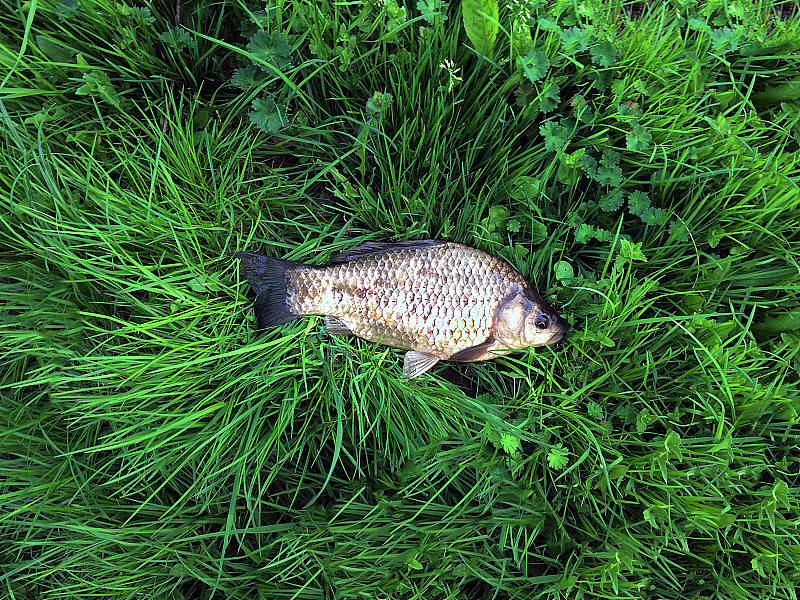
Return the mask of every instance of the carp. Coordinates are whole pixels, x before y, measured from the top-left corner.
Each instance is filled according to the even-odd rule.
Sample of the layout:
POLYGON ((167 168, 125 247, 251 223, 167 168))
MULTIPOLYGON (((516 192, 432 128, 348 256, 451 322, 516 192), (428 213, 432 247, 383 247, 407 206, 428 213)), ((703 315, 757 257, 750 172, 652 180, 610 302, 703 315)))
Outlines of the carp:
POLYGON ((328 333, 335 335, 352 335, 393 347, 407 350, 402 373, 409 378, 417 377, 442 360, 470 362, 492 359, 499 355, 560 341, 567 325, 521 275, 505 262, 482 251, 459 243, 437 240, 417 240, 391 243, 367 242, 333 258, 327 266, 317 266, 246 252, 237 252, 240 276, 248 280, 256 293, 254 308, 259 327, 277 326, 302 316, 322 315, 328 333))

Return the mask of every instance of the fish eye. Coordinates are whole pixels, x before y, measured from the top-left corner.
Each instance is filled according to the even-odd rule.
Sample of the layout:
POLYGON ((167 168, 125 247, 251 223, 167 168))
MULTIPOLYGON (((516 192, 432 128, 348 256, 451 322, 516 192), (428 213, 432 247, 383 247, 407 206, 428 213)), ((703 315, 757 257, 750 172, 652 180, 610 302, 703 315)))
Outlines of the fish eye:
POLYGON ((545 315, 541 315, 535 320, 535 325, 537 329, 542 330, 547 329, 550 325, 550 319, 545 315))

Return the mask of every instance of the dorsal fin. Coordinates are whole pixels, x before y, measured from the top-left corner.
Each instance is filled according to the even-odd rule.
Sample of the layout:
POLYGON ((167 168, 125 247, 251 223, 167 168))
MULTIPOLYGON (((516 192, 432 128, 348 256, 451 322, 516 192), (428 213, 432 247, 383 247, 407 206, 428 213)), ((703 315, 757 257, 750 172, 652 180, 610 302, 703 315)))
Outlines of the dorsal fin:
POLYGON ((330 261, 331 264, 342 263, 347 262, 370 255, 388 251, 393 249, 402 248, 426 248, 449 243, 443 240, 428 239, 426 240, 414 240, 395 242, 365 242, 337 255, 333 256, 330 261))
POLYGON ((523 292, 524 296, 540 307, 549 308, 548 304, 541 295, 534 291, 529 285, 524 285, 523 292))

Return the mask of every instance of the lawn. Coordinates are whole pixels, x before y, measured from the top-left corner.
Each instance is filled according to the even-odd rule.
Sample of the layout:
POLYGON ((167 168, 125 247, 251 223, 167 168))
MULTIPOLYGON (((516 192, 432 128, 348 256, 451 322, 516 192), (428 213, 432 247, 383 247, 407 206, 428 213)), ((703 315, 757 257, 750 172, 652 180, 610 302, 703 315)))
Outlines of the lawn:
POLYGON ((800 46, 800 10, 794 2, 743 1, 391 0, 177 0, 0 0, 0 597, 17 600, 126 598, 155 600, 246 599, 796 599, 800 580, 800 46), (317 316, 259 333, 248 283, 239 280, 233 253, 242 249, 320 265, 362 241, 449 238, 502 257, 532 281, 571 326, 563 342, 478 364, 440 363, 416 380, 402 378, 402 352, 354 338, 329 337, 317 316))

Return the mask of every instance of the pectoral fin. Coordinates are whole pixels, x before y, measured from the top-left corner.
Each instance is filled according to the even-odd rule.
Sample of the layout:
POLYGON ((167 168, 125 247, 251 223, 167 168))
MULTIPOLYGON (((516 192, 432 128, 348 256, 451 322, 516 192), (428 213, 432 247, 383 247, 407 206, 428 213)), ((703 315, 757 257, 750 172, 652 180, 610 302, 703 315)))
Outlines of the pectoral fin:
POLYGON ((325 316, 323 320, 326 332, 331 335, 353 335, 353 333, 345 323, 340 320, 330 316, 325 316))
POLYGON ((405 354, 403 369, 403 374, 409 379, 414 378, 426 372, 441 359, 437 356, 412 350, 405 354))
POLYGON ((487 352, 495 347, 496 341, 493 337, 489 337, 485 342, 462 350, 450 356, 448 360, 462 362, 471 362, 484 359, 487 352))

